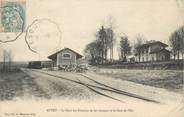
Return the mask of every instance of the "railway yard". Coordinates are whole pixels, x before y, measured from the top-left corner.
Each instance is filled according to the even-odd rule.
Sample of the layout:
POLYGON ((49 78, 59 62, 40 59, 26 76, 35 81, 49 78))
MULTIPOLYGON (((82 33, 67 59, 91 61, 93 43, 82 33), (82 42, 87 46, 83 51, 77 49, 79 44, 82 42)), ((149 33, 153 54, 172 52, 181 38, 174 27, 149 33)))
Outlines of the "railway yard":
POLYGON ((112 77, 111 75, 100 75, 93 72, 80 73, 74 72, 67 72, 55 71, 36 69, 20 68, 22 69, 18 72, 4 75, 1 79, 0 84, 1 82, 0 94, 1 100, 12 100, 16 101, 23 100, 60 100, 62 101, 67 100, 81 102, 97 103, 99 100, 103 100, 103 102, 111 102, 115 104, 119 104, 124 106, 132 108, 139 112, 139 109, 147 110, 160 111, 164 113, 168 113, 172 110, 179 111, 183 110, 183 97, 182 93, 176 93, 165 89, 137 83, 112 77))

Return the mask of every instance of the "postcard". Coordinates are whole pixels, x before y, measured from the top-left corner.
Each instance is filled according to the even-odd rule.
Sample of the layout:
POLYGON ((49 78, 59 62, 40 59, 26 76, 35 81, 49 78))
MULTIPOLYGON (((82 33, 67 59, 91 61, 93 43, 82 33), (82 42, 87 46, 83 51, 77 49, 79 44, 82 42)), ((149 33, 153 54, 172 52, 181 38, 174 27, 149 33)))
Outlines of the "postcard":
POLYGON ((184 0, 0 0, 0 117, 86 117, 102 116, 109 117, 184 117, 184 112, 183 84, 184 72, 183 68, 184 64, 184 0))

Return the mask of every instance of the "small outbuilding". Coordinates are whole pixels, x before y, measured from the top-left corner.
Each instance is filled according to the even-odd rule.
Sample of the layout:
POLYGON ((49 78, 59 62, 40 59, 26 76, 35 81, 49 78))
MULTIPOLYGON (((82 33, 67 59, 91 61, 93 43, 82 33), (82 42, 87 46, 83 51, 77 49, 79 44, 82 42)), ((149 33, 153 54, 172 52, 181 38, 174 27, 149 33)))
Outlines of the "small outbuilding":
POLYGON ((60 67, 70 65, 76 65, 78 64, 78 60, 83 57, 82 55, 78 53, 73 50, 68 48, 65 48, 61 50, 47 57, 52 60, 55 67, 60 67))

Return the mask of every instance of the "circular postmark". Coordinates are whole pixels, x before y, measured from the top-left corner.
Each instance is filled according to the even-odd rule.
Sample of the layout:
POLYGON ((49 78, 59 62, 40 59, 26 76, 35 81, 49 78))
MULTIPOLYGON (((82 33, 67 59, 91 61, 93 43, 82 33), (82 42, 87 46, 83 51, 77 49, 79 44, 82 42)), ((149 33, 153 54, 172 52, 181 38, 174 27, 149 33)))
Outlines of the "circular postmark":
POLYGON ((58 25, 53 21, 49 19, 36 19, 38 20, 34 20, 32 24, 27 27, 25 39, 28 46, 31 51, 40 54, 48 54, 54 51, 59 47, 61 38, 61 31, 58 25))

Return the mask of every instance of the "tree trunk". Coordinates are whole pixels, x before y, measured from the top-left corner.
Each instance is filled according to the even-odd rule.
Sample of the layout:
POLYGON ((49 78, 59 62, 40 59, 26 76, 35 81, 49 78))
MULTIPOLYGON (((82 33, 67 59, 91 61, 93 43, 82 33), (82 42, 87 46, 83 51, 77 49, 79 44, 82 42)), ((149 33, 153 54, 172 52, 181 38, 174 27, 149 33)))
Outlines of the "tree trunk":
POLYGON ((9 69, 8 69, 10 73, 11 69, 11 60, 9 60, 9 69))
POLYGON ((124 53, 125 62, 127 62, 127 55, 124 53))
POLYGON ((5 62, 5 54, 3 57, 3 71, 5 71, 5 65, 6 67, 5 62))
POLYGON ((174 52, 174 60, 176 60, 176 54, 174 52))
POLYGON ((104 52, 103 48, 102 50, 102 52, 101 63, 103 64, 104 52))
POLYGON ((108 49, 110 49, 109 51, 110 53, 109 52, 110 56, 110 63, 112 60, 112 56, 111 47, 108 49))
POLYGON ((179 59, 179 52, 178 50, 177 55, 178 61, 179 59))
POLYGON ((112 56, 111 45, 110 47, 110 51, 109 49, 110 53, 109 52, 110 55, 110 62, 112 62, 112 56))
POLYGON ((108 49, 106 44, 105 51, 105 63, 107 63, 107 53, 108 49))
POLYGON ((112 63, 113 61, 113 41, 112 44, 112 49, 111 47, 112 55, 112 63))

